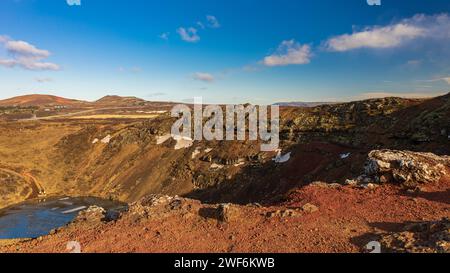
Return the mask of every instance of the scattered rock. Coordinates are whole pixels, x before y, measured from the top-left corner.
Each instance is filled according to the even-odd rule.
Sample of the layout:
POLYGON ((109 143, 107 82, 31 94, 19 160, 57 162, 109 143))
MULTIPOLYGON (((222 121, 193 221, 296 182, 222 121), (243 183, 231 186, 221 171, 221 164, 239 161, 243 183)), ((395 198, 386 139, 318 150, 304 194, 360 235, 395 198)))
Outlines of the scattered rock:
POLYGON ((341 188, 342 186, 341 184, 335 183, 330 183, 320 182, 316 181, 318 182, 312 182, 311 185, 314 186, 322 188, 330 188, 334 189, 341 188))
POLYGON ((279 210, 272 212, 265 213, 267 218, 279 217, 283 218, 288 217, 295 217, 299 215, 297 210, 287 209, 285 210, 279 210))
POLYGON ((450 221, 447 217, 439 221, 412 223, 405 225, 403 231, 385 234, 382 234, 380 242, 384 250, 388 252, 411 253, 450 253, 450 221))
POLYGON ((171 210, 177 210, 181 208, 182 204, 182 200, 178 199, 173 200, 171 203, 170 201, 169 208, 171 210))
POLYGON ((89 208, 80 212, 73 222, 77 223, 80 222, 88 222, 93 223, 100 222, 104 220, 106 215, 106 211, 104 208, 96 206, 90 206, 89 208))
POLYGON ((355 186, 358 185, 358 181, 353 179, 347 179, 344 184, 347 185, 351 186, 355 186))
POLYGON ((379 187, 379 185, 371 183, 366 183, 368 184, 361 184, 360 187, 364 189, 368 189, 372 190, 378 187, 379 187))
POLYGON ((235 220, 239 218, 241 214, 239 207, 231 204, 220 204, 217 209, 217 212, 218 220, 224 222, 230 222, 235 220))
POLYGON ((303 204, 302 209, 303 211, 309 213, 313 213, 319 210, 320 209, 316 206, 310 203, 308 203, 304 205, 303 204))

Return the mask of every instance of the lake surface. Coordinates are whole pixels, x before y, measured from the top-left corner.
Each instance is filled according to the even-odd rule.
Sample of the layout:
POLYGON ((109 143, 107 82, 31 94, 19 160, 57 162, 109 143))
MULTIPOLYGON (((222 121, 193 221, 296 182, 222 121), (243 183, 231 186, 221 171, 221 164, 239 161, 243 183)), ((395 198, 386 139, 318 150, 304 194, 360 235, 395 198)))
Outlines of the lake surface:
POLYGON ((80 197, 74 198, 64 197, 35 201, 28 201, 6 208, 0 210, 0 239, 35 238, 41 236, 48 235, 51 230, 57 228, 64 226, 73 220, 78 214, 82 210, 86 209, 90 206, 96 205, 105 209, 109 213, 113 213, 126 210, 126 204, 118 202, 91 197, 80 197))

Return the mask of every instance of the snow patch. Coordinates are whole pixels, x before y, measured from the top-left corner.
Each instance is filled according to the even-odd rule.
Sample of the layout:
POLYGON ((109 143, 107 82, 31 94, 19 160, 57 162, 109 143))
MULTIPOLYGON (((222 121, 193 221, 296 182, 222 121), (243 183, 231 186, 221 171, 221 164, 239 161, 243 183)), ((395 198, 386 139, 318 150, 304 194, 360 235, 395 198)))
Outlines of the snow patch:
POLYGON ((99 140, 100 139, 96 138, 92 141, 92 144, 95 144, 99 142, 99 140))
POLYGON ((188 148, 192 146, 194 142, 191 138, 187 137, 179 136, 173 136, 173 137, 177 142, 174 148, 176 150, 182 149, 184 148, 188 148))
POLYGON ((282 150, 278 149, 277 152, 277 156, 273 159, 271 159, 277 163, 284 163, 290 160, 291 154, 291 152, 288 153, 284 155, 282 155, 282 150))
POLYGON ((343 159, 349 158, 348 157, 352 154, 350 153, 342 153, 344 154, 340 154, 340 158, 343 159))
POLYGON ((101 140, 102 143, 107 144, 111 141, 112 138, 111 135, 107 135, 106 137, 101 140))
POLYGON ((159 136, 157 138, 157 145, 159 145, 165 142, 171 138, 172 136, 173 138, 173 139, 177 141, 176 145, 175 145, 174 149, 177 150, 185 148, 188 148, 192 146, 194 142, 190 137, 179 136, 177 135, 165 134, 167 135, 159 136))

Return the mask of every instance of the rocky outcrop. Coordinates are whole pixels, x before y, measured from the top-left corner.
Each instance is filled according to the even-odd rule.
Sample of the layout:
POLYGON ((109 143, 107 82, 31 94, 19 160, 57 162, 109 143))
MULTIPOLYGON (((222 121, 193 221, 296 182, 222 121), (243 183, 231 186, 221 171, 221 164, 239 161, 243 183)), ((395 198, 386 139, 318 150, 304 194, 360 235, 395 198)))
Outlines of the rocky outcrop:
POLYGON ((81 211, 78 215, 74 220, 73 223, 87 222, 92 223, 97 223, 102 221, 106 219, 106 215, 107 213, 105 209, 101 207, 97 206, 90 206, 88 209, 81 211))
POLYGON ((218 220, 224 222, 229 222, 233 221, 238 220, 240 216, 241 216, 239 207, 231 204, 220 204, 218 207, 217 212, 218 220))
POLYGON ((442 176, 447 175, 450 167, 450 156, 440 156, 430 153, 422 153, 407 151, 385 150, 375 150, 369 153, 364 169, 364 173, 355 180, 350 180, 345 183, 350 184, 377 184, 390 183, 399 184, 408 187, 415 187, 422 184, 439 181, 442 176))
POLYGON ((404 252, 413 253, 450 253, 450 221, 447 217, 439 221, 424 222, 407 224, 404 228, 404 231, 386 234, 381 235, 381 243, 384 251, 391 252, 406 253, 404 252))
POLYGON ((175 212, 178 214, 188 217, 188 215, 198 214, 198 209, 201 205, 200 201, 178 197, 179 196, 172 196, 157 194, 153 194, 142 197, 139 201, 130 204, 129 209, 127 213, 122 215, 122 217, 126 217, 138 222, 146 219, 163 218, 171 216, 175 212))

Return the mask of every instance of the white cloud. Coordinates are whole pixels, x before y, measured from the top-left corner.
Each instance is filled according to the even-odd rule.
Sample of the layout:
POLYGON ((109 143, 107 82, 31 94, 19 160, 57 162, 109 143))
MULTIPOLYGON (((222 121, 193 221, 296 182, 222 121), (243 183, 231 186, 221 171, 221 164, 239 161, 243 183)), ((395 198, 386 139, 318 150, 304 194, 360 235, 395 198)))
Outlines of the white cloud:
POLYGON ((346 34, 334 37, 325 42, 325 46, 328 50, 341 52, 363 48, 392 48, 401 46, 413 40, 420 38, 427 38, 446 39, 450 38, 450 17, 446 14, 434 15, 430 16, 419 14, 411 18, 405 19, 398 23, 385 26, 378 26, 368 27, 361 31, 356 31, 351 34, 346 34))
POLYGON ((194 80, 196 80, 206 82, 213 82, 215 80, 214 76, 208 73, 198 72, 197 72, 192 75, 192 76, 194 80))
POLYGON ((17 61, 10 59, 0 59, 0 66, 10 67, 14 67, 17 63, 17 61))
POLYGON ((446 81, 450 86, 450 77, 444 77, 446 78, 442 78, 441 80, 446 81))
POLYGON ((164 40, 168 40, 169 38, 170 33, 168 32, 166 32, 161 34, 160 33, 159 38, 160 38, 164 40))
POLYGON ((215 16, 209 15, 206 16, 206 17, 208 24, 209 27, 212 28, 219 28, 221 26, 218 20, 215 16))
POLYGON ((327 41, 327 48, 333 51, 346 51, 361 48, 389 48, 399 46, 404 42, 424 35, 425 34, 423 29, 403 24, 399 24, 397 25, 379 28, 368 29, 364 31, 351 34, 352 35, 347 34, 335 37, 327 41))
POLYGON ((194 43, 197 42, 201 39, 197 33, 197 29, 191 27, 187 29, 180 27, 177 31, 183 41, 194 43))
POLYGON ((438 78, 423 80, 417 80, 417 82, 425 82, 429 83, 438 82, 444 81, 450 85, 450 77, 440 77, 442 78, 438 78))
POLYGON ((4 43, 9 40, 11 39, 9 37, 4 35, 0 35, 0 43, 4 43))
POLYGON ((46 58, 50 56, 50 55, 49 51, 39 49, 32 45, 26 42, 22 41, 6 41, 5 44, 5 48, 12 54, 24 56, 27 56, 39 58, 46 58))
POLYGON ((298 43, 293 40, 286 40, 281 43, 275 53, 271 55, 264 58, 263 64, 267 66, 280 66, 306 64, 310 63, 310 60, 312 56, 311 49, 309 45, 302 45, 298 43))
POLYGON ((12 40, 6 36, 0 36, 0 44, 2 44, 11 58, 7 59, 0 59, 0 65, 11 68, 18 66, 30 70, 58 70, 60 69, 59 65, 53 63, 47 62, 41 62, 52 54, 49 51, 41 49, 36 48, 35 46, 24 41, 12 40))
POLYGON ((202 29, 205 29, 205 25, 200 21, 199 20, 196 24, 202 29))
POLYGON ((75 6, 73 5, 77 6, 81 6, 81 0, 66 0, 66 3, 70 6, 75 6))

